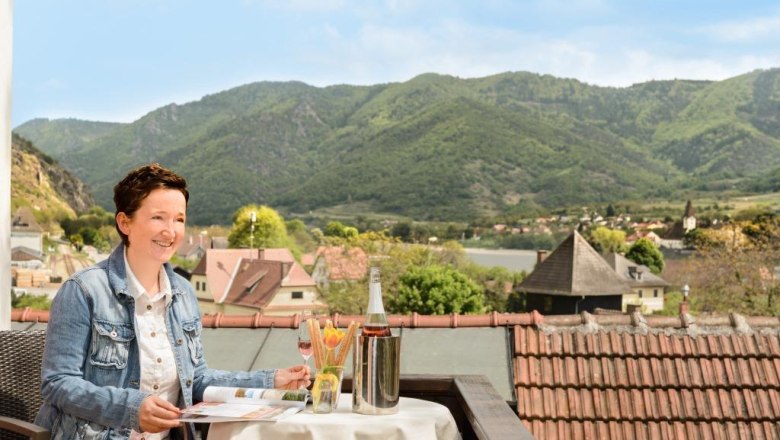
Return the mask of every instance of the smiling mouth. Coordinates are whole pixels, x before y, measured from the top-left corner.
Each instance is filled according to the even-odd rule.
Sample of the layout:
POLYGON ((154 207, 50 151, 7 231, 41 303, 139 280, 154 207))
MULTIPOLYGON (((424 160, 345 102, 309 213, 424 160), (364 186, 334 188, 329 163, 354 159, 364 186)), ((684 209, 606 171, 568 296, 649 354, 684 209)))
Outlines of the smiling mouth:
POLYGON ((153 242, 159 246, 168 248, 172 246, 173 245, 173 241, 168 242, 156 241, 156 240, 153 242))

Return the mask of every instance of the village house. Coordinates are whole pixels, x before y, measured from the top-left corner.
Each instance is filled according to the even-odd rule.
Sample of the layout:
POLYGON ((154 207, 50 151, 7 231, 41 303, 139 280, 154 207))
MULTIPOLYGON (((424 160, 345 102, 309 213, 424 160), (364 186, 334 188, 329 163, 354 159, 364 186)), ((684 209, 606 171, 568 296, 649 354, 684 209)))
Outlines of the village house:
POLYGON ((623 294, 621 311, 626 312, 635 307, 639 307, 643 315, 664 309, 664 296, 666 291, 671 285, 660 277, 652 273, 648 267, 636 263, 617 253, 610 253, 604 256, 605 261, 612 267, 615 272, 626 280, 632 290, 623 294))
POLYGON ((211 239, 206 233, 201 233, 196 236, 192 234, 187 234, 184 241, 182 242, 177 250, 176 255, 180 258, 187 260, 199 261, 205 253, 207 249, 211 248, 211 239))
POLYGON ((288 248, 270 248, 268 249, 208 249, 192 273, 191 282, 195 290, 201 310, 205 313, 218 313, 249 314, 259 312, 266 314, 288 315, 295 313, 312 313, 325 311, 328 307, 322 302, 315 283, 302 267, 295 260, 288 248))
POLYGON ((660 246, 662 240, 658 234, 651 230, 640 230, 642 231, 637 231, 626 238, 626 244, 630 246, 643 237, 653 243, 656 247, 660 246))
POLYGON ((518 292, 527 294, 527 308, 551 315, 578 313, 585 311, 592 312, 598 309, 622 310, 623 294, 631 292, 631 288, 625 278, 619 275, 615 271, 587 242, 578 232, 576 230, 548 256, 538 263, 534 270, 516 289, 518 292))
POLYGON ((369 269, 369 257, 362 248, 357 247, 335 246, 329 247, 319 247, 315 255, 310 276, 319 288, 326 288, 332 283, 340 283, 354 281, 358 281, 366 277, 369 269))
POLYGON ((12 219, 11 225, 10 248, 24 247, 39 253, 43 253, 43 230, 36 220, 30 208, 22 207, 17 210, 12 219))

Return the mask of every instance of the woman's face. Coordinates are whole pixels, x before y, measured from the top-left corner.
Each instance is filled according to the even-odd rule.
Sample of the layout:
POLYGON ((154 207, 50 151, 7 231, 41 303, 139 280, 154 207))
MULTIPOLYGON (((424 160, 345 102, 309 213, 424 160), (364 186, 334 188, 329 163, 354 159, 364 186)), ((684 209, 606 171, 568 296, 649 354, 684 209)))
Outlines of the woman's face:
POLYGON ((184 237, 186 214, 186 203, 184 195, 178 190, 172 189, 155 189, 141 203, 139 208, 130 218, 124 213, 119 213, 117 220, 123 233, 128 236, 129 244, 128 251, 140 257, 152 259, 162 264, 170 260, 184 237))

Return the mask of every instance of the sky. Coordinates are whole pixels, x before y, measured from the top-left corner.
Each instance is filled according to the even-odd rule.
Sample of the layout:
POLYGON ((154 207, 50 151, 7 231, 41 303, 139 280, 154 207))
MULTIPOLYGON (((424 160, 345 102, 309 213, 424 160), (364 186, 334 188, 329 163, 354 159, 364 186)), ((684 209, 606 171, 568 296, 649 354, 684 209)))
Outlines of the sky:
POLYGON ((224 90, 257 81, 300 81, 320 87, 336 84, 364 85, 406 81, 420 74, 432 72, 464 78, 483 77, 509 71, 525 71, 576 79, 593 85, 623 87, 643 81, 677 79, 722 80, 758 69, 780 67, 780 2, 773 0, 384 0, 14 0, 13 9, 12 127, 34 118, 72 118, 129 123, 169 103, 184 104, 224 90))

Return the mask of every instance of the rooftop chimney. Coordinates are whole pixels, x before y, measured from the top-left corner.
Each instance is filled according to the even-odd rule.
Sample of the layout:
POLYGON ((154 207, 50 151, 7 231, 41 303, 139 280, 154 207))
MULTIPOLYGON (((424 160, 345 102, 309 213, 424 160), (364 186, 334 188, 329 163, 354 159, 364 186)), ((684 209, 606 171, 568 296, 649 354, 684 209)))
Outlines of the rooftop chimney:
POLYGON ((689 314, 689 311, 688 296, 690 289, 689 287, 686 283, 682 288, 683 297, 683 301, 680 303, 679 310, 680 315, 689 314))
POLYGON ((537 260, 536 264, 537 266, 543 262, 546 259, 548 252, 549 251, 545 250, 539 249, 541 250, 537 250, 537 260))

